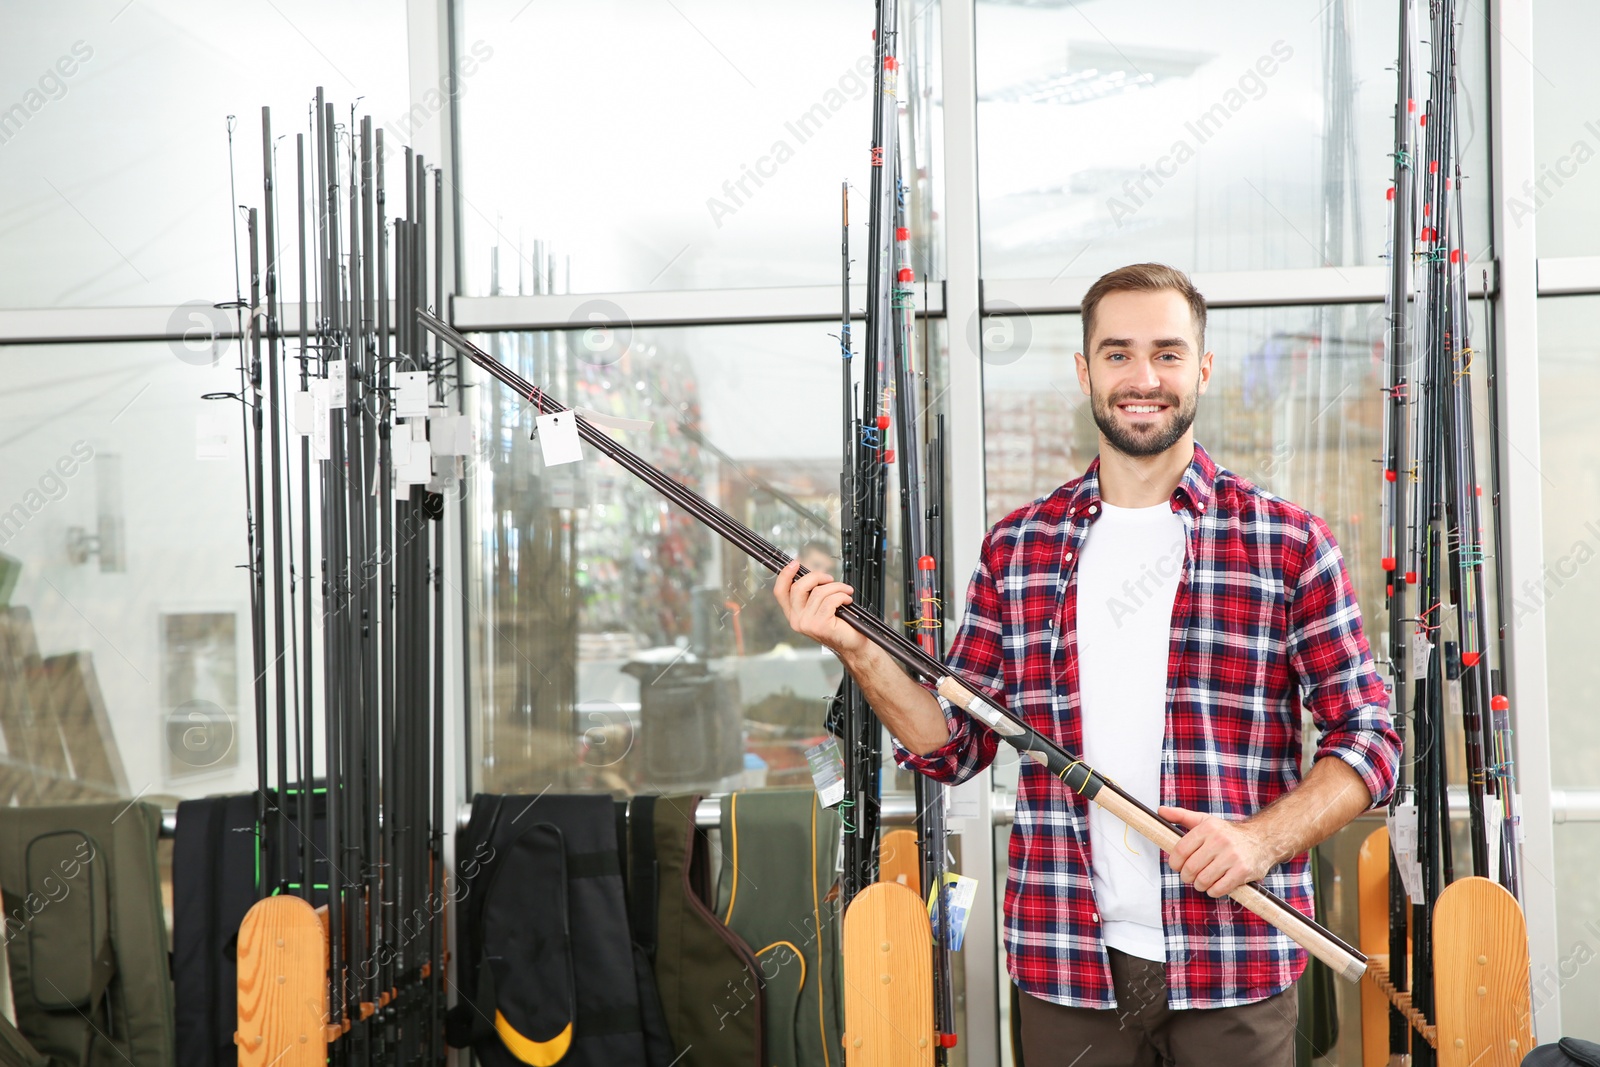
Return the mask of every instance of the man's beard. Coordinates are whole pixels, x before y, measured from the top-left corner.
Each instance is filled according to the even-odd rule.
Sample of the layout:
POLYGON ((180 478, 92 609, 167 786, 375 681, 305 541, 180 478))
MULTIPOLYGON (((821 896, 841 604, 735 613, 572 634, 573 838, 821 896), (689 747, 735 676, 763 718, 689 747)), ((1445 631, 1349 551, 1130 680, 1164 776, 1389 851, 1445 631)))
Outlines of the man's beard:
POLYGON ((1183 400, 1172 394, 1160 393, 1149 396, 1141 396, 1126 392, 1102 401, 1092 398, 1091 406, 1096 424, 1111 447, 1129 457, 1148 457, 1158 455, 1173 447, 1191 427, 1197 411, 1198 390, 1183 400), (1167 405, 1167 419, 1164 425, 1157 422, 1137 424, 1131 429, 1118 423, 1117 404, 1142 402, 1167 405))

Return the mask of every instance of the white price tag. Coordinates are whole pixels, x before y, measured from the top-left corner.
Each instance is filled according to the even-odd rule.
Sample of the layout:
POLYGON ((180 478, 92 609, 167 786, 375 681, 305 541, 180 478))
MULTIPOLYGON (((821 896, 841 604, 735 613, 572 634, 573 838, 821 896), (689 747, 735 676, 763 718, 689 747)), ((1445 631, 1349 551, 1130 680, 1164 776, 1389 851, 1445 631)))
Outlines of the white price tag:
POLYGON ((348 364, 346 360, 333 360, 328 363, 329 371, 329 408, 345 408, 348 403, 348 364))
POLYGON ((843 760, 837 739, 832 736, 805 751, 821 807, 833 808, 842 801, 845 791, 843 760))
POLYGON ((404 418, 420 417, 428 415, 428 376, 426 372, 400 372, 394 375, 395 391, 395 415, 404 418))
POLYGON ((1412 643, 1412 662, 1408 671, 1412 678, 1426 678, 1431 655, 1433 651, 1433 646, 1424 633, 1414 632, 1411 639, 1412 643))
POLYGON ((536 431, 540 444, 545 465, 550 466, 582 461, 582 447, 574 415, 570 410, 549 415, 541 415, 536 418, 536 431))
POLYGON ((299 436, 308 436, 314 432, 316 405, 313 393, 309 391, 302 391, 293 393, 290 421, 292 431, 299 436))
POLYGON ((330 459, 330 434, 329 415, 331 391, 331 382, 325 379, 314 379, 310 382, 312 399, 311 446, 312 460, 325 461, 330 459))
POLYGON ((443 408, 433 408, 440 414, 429 415, 429 434, 433 454, 437 456, 464 456, 472 454, 472 438, 470 421, 467 416, 442 414, 443 408))
POLYGON ((1399 874, 1408 896, 1415 904, 1423 903, 1421 860, 1417 853, 1418 835, 1418 814, 1415 802, 1408 802, 1398 806, 1388 817, 1391 845, 1399 874))

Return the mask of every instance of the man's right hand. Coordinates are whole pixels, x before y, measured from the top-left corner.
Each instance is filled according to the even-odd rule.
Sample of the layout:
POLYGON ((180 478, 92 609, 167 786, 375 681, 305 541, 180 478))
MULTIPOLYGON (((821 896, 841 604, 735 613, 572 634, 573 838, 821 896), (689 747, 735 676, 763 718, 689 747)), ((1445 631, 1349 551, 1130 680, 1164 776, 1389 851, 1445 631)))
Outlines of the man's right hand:
POLYGON ((838 608, 853 602, 853 589, 844 583, 835 581, 827 573, 811 572, 796 579, 800 561, 794 559, 778 573, 772 590, 786 619, 793 630, 831 649, 842 657, 864 649, 869 643, 862 633, 837 616, 838 608))
POLYGON ((858 684, 871 707, 896 738, 912 752, 926 754, 946 744, 951 734, 945 716, 932 694, 914 681, 894 659, 837 615, 839 608, 853 602, 853 589, 822 572, 812 572, 796 579, 799 561, 792 561, 778 573, 773 592, 791 628, 833 650, 858 684))

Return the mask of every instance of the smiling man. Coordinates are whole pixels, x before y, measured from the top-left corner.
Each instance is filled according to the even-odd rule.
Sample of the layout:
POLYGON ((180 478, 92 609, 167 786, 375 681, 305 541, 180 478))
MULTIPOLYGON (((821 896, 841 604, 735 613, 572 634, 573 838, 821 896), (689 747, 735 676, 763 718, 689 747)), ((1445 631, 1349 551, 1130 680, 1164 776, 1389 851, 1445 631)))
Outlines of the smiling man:
MULTIPOLYGON (((1141 263, 1105 274, 1084 295, 1077 375, 1099 429, 1100 453, 1085 474, 1004 518, 985 537, 949 665, 1013 712, 1188 831, 1169 856, 1068 790, 1032 761, 1022 761, 1004 905, 1008 969, 1021 989, 1024 1058, 1037 1065, 1285 1065, 1293 1062, 1297 1010, 1293 984, 1306 965, 1306 953, 1225 895, 1254 879, 1311 914, 1308 849, 1390 794, 1399 750, 1342 557, 1322 520, 1218 466, 1193 439, 1193 421, 1215 361, 1205 345, 1206 303, 1182 271, 1141 263), (1320 733, 1312 768, 1301 779, 1301 706, 1308 708, 1320 733)), ((992 763, 999 741, 990 730, 910 679, 883 651, 835 616, 852 591, 823 573, 796 578, 793 564, 779 575, 773 590, 792 627, 835 649, 895 738, 898 762, 942 782, 964 782, 992 763)))

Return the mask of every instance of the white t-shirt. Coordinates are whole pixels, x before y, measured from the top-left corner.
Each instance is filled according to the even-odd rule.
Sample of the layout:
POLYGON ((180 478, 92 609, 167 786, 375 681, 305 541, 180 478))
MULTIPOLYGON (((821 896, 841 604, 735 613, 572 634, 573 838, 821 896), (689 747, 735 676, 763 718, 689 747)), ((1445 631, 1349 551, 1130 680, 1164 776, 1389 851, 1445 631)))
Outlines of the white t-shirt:
MULTIPOLYGON (((1186 556, 1183 521, 1165 502, 1153 507, 1130 509, 1104 504, 1083 545, 1076 575, 1076 620, 1084 761, 1151 808, 1159 806, 1172 611, 1186 556)), ((1094 892, 1106 944, 1128 954, 1155 961, 1165 961, 1161 897, 1161 860, 1158 848, 1097 805, 1089 805, 1094 892)))

